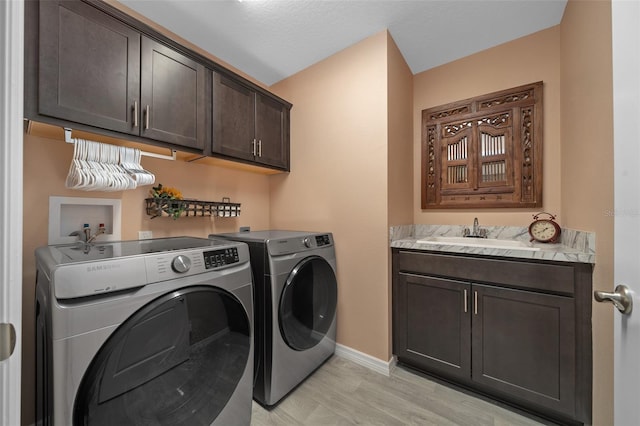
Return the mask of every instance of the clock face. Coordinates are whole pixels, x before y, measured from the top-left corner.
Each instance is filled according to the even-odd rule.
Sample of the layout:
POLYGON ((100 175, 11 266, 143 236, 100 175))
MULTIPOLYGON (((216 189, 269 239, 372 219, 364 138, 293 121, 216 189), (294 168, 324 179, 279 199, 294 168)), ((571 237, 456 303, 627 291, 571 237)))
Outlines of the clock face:
POLYGON ((531 235, 537 240, 542 241, 547 241, 551 240, 555 238, 557 232, 556 228, 553 223, 547 220, 539 220, 532 224, 530 230, 531 235))

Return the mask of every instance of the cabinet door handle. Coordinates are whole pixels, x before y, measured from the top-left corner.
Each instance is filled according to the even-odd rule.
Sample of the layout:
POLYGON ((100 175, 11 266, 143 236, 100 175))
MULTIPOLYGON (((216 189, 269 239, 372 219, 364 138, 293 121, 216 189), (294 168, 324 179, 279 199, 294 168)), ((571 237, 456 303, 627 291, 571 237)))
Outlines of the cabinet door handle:
POLYGON ((138 102, 136 101, 134 101, 133 114, 133 127, 138 127, 138 102))
POLYGON ((262 142, 260 139, 258 142, 258 157, 262 157, 262 142))
POLYGON ((477 315, 478 313, 478 296, 477 291, 474 291, 474 314, 477 315))
POLYGON ((467 313, 468 311, 468 298, 467 289, 465 289, 463 290, 464 296, 464 313, 467 313))
POLYGON ((252 141, 252 156, 256 157, 256 142, 257 144, 255 137, 252 141))
POLYGON ((146 105, 145 114, 145 130, 148 130, 149 128, 149 123, 150 117, 149 119, 150 113, 150 106, 148 105, 146 105))

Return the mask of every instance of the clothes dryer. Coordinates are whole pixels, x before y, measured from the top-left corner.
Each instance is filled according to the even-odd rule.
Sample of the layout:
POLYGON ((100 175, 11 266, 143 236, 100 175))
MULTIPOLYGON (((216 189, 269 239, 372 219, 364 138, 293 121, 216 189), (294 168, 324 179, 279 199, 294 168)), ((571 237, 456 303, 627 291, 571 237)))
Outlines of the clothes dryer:
POLYGON ((223 238, 247 243, 249 249, 254 280, 255 358, 254 362, 255 380, 253 396, 255 400, 267 407, 275 405, 335 353, 337 293, 336 262, 333 235, 328 233, 274 230, 262 231, 212 235, 209 238, 223 238))
POLYGON ((112 242, 88 245, 84 243, 41 247, 36 250, 37 270, 36 290, 37 356, 37 423, 47 425, 114 425, 118 424, 195 425, 249 425, 251 417, 253 365, 253 317, 252 286, 248 247, 244 244, 225 240, 180 237, 135 241, 112 242))

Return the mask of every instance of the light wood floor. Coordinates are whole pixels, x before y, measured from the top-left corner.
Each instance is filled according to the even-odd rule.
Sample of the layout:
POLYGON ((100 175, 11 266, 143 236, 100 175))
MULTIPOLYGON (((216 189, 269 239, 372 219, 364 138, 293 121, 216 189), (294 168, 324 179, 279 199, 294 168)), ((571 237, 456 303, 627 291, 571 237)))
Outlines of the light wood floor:
POLYGON ((313 425, 435 425, 439 426, 452 425, 530 426, 545 424, 466 393, 451 388, 399 367, 388 377, 340 357, 334 356, 274 408, 268 411, 254 401, 251 426, 313 425))

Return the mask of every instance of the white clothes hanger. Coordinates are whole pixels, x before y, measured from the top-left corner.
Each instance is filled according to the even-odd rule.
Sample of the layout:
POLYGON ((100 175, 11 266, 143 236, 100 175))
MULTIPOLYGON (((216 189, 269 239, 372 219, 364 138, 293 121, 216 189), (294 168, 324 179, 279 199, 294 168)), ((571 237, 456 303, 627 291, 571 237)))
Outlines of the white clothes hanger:
POLYGON ((71 129, 65 128, 65 142, 74 144, 74 154, 65 183, 66 188, 85 190, 114 191, 134 189, 139 185, 150 185, 155 183, 155 175, 142 167, 140 161, 142 155, 163 159, 176 160, 176 151, 172 150, 171 156, 145 152, 137 149, 117 146, 71 137, 71 129))

